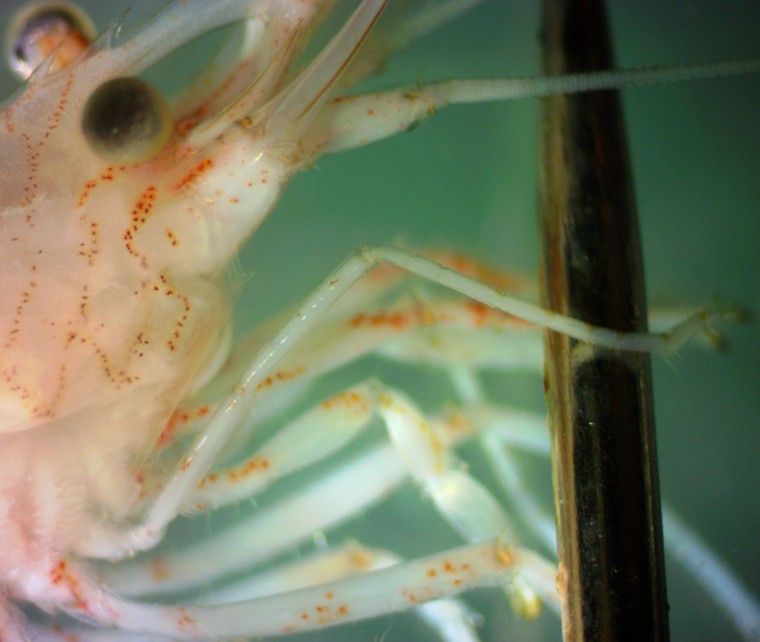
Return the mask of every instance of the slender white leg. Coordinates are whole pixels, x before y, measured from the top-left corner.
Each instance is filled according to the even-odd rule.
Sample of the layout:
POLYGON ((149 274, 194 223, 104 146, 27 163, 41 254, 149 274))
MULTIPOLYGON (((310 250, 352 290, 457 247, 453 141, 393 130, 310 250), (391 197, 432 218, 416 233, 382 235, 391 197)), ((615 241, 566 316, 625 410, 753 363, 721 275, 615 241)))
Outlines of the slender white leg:
MULTIPOLYGON (((525 421, 509 428, 521 428, 516 439, 512 437, 512 432, 501 430, 483 430, 484 423, 477 425, 474 431, 477 435, 477 439, 504 492, 513 500, 513 504, 522 521, 530 531, 534 533, 552 556, 556 556, 556 534, 553 518, 539 504, 531 492, 525 486, 516 461, 509 452, 509 448, 532 452, 548 458, 550 454, 548 429, 545 416, 538 418, 529 414, 527 426, 525 421)), ((453 367, 448 370, 450 378, 462 399, 473 405, 482 403, 485 396, 476 374, 471 368, 461 367, 453 367)), ((503 420, 497 410, 496 416, 503 420)))
POLYGON ((319 551, 311 555, 224 585, 222 588, 212 590, 202 594, 199 601, 204 604, 221 604, 286 592, 298 588, 302 588, 391 566, 399 562, 400 558, 389 550, 366 547, 357 542, 350 541, 342 545, 319 551))
POLYGON ((265 444, 251 456, 241 462, 222 470, 213 470, 199 481, 198 487, 191 492, 184 510, 204 510, 209 507, 224 505, 254 496, 262 491, 274 481, 326 458, 343 447, 368 425, 374 414, 374 397, 370 384, 363 384, 345 390, 325 400, 282 428, 265 444))
MULTIPOLYGON (((449 444, 465 436, 461 428, 463 422, 479 423, 483 430, 491 430, 505 442, 526 425, 535 431, 536 417, 529 413, 480 407, 459 412, 455 420, 458 429, 451 430, 451 417, 436 421, 426 419, 403 395, 376 384, 365 384, 348 389, 324 401, 284 427, 258 451, 241 463, 206 475, 189 499, 188 507, 200 510, 237 501, 260 492, 272 481, 327 457, 341 448, 367 426, 377 409, 385 421, 392 439, 412 476, 435 501, 455 527, 470 541, 478 541, 512 529, 506 516, 487 490, 471 477, 458 468, 447 452, 449 444), (476 524, 477 515, 482 515, 483 524, 476 524)), ((536 439, 527 431, 513 439, 532 448, 536 439)), ((542 442, 540 446, 544 452, 548 446, 542 442)))
MULTIPOLYGON (((302 559, 227 585, 220 589, 202 595, 202 604, 221 604, 281 593, 388 567, 401 562, 401 558, 389 551, 364 547, 353 541, 342 546, 330 549, 302 559)), ((416 612, 437 632, 443 642, 477 642, 478 638, 472 623, 475 617, 464 604, 457 600, 447 599, 429 602, 417 607, 416 612)))
MULTIPOLYGON (((272 482, 327 458, 341 449, 367 427, 376 413, 378 384, 364 383, 344 390, 323 401, 277 431, 276 435, 245 459, 222 469, 213 469, 200 480, 196 489, 189 496, 183 511, 203 511, 253 497, 267 488, 272 482)), ((548 453, 548 444, 545 417, 526 411, 508 408, 499 408, 486 404, 480 404, 471 408, 447 412, 441 417, 429 421, 433 429, 439 431, 447 447, 482 431, 495 433, 501 441, 544 454, 548 453)))
POLYGON ((479 441, 493 471, 506 494, 513 499, 513 504, 522 521, 552 555, 556 555, 556 535, 553 517, 536 500, 533 494, 526 488, 514 457, 509 453, 502 439, 497 434, 489 433, 480 436, 479 441))
MULTIPOLYGON (((270 377, 272 384, 261 388, 256 402, 237 433, 247 434, 299 396, 297 391, 328 371, 350 360, 373 352, 394 360, 448 366, 451 362, 510 370, 540 368, 540 337, 510 317, 469 302, 458 300, 408 304, 341 315, 331 321, 327 328, 310 337, 287 357, 280 373, 301 373, 291 377, 270 377)), ((183 507, 185 511, 203 510, 254 496, 274 480, 326 457, 349 441, 370 420, 371 395, 360 385, 323 402, 293 423, 282 428, 271 442, 242 462, 224 471, 213 470, 204 476, 183 507)), ((453 412, 438 421, 444 430, 462 433, 476 424, 481 429, 497 431, 504 439, 541 450, 546 450, 545 418, 525 411, 495 407, 482 403, 463 412, 453 412)), ((211 408, 207 403, 176 410, 156 444, 164 449, 190 431, 201 429, 211 408)), ((146 496, 150 497, 151 475, 148 469, 143 475, 146 496)), ((241 446, 234 438, 225 451, 232 452, 241 446)), ((461 439, 465 434, 453 435, 452 440, 461 439)))
MULTIPOLYGON (((386 389, 378 392, 379 410, 385 422, 392 441, 405 461, 410 474, 431 498, 444 519, 468 541, 478 542, 498 535, 512 546, 519 542, 511 520, 499 503, 485 486, 465 471, 448 453, 440 435, 433 424, 429 421, 400 393, 386 389)), ((540 612, 540 587, 532 585, 530 579, 517 573, 505 587, 516 611, 527 618, 534 617, 540 612)), ((549 599, 547 603, 556 608, 556 601, 549 599)))
MULTIPOLYGON (((662 508, 665 545, 669 554, 679 561, 693 578, 712 599, 744 639, 753 640, 760 636, 760 605, 751 593, 724 562, 718 558, 702 540, 664 502, 662 508)), ((523 448, 520 442, 507 443, 501 434, 493 430, 477 430, 479 441, 504 491, 512 498, 524 524, 534 533, 549 551, 556 551, 556 536, 552 517, 542 508, 524 485, 513 456, 509 453, 509 448, 523 448)), ((472 403, 482 399, 482 392, 474 374, 468 368, 453 368, 451 372, 452 378, 462 397, 472 403)), ((548 455, 548 434, 545 434, 545 450, 533 449, 536 453, 548 455)))
MULTIPOLYGON (((425 362, 449 367, 451 360, 502 369, 533 369, 540 371, 543 358, 541 338, 525 323, 476 302, 459 299, 441 300, 407 296, 410 275, 385 263, 377 267, 339 299, 316 326, 282 361, 279 368, 259 384, 255 405, 241 423, 248 430, 275 417, 306 391, 315 379, 355 359, 374 353, 399 361, 425 362), (380 306, 379 301, 390 302, 380 306)), ((189 401, 176 411, 158 440, 158 446, 165 448, 186 434, 194 434, 207 423, 209 411, 236 388, 244 373, 271 335, 288 320, 273 318, 256 328, 229 353, 223 368, 213 367, 216 376, 201 396, 189 401)), ((457 253, 429 250, 424 254, 451 268, 500 290, 532 296, 535 289, 533 282, 523 276, 504 272, 457 253)))
POLYGON ((313 533, 326 530, 367 509, 395 489, 406 477, 404 466, 391 446, 386 444, 372 449, 335 467, 268 507, 260 509, 245 519, 223 531, 216 531, 198 544, 172 551, 163 556, 104 566, 100 574, 105 584, 124 595, 152 595, 197 589, 232 572, 252 567, 290 549, 312 537, 313 533))
MULTIPOLYGON (((482 303, 546 330, 552 330, 584 342, 614 350, 644 352, 668 352, 678 348, 693 335, 706 326, 710 321, 728 314, 733 314, 734 310, 706 310, 690 316, 666 332, 646 334, 640 333, 628 333, 597 327, 579 320, 570 318, 498 292, 489 287, 430 260, 396 248, 369 248, 361 251, 359 256, 372 265, 385 261, 402 268, 415 275, 439 284, 482 303)), ((349 266, 351 259, 343 266, 349 266)))
MULTIPOLYGON (((744 640, 756 640, 760 634, 760 604, 743 583, 723 561, 719 559, 691 528, 684 524, 664 502, 662 506, 664 538, 667 553, 680 563, 699 586, 714 602, 744 640)), ((496 434, 486 432, 480 439, 494 471, 504 490, 514 501, 523 521, 543 543, 548 550, 556 551, 556 538, 553 519, 535 500, 524 486, 513 459, 496 434)))
POLYGON ((595 326, 556 313, 498 292, 487 286, 430 260, 393 248, 363 249, 350 258, 307 300, 305 304, 262 350, 244 375, 237 390, 215 413, 208 425, 191 446, 172 477, 157 497, 139 525, 128 530, 106 529, 81 545, 81 551, 90 556, 116 559, 153 546, 161 537, 166 526, 180 510, 186 499, 216 458, 231 434, 246 415, 260 383, 268 376, 294 345, 298 344, 324 315, 331 309, 340 296, 365 274, 384 261, 465 295, 489 306, 542 328, 564 333, 577 339, 613 349, 640 351, 667 351, 676 348, 721 312, 704 312, 691 316, 667 332, 659 334, 625 333, 595 326))
MULTIPOLYGON (((57 625, 45 626, 30 624, 29 629, 32 635, 33 642, 174 642, 173 638, 162 636, 151 635, 147 638, 144 634, 111 630, 98 630, 78 625, 68 626, 57 625)), ((16 642, 11 638, 8 642, 16 642)))
POLYGON ((750 641, 760 639, 760 605, 757 600, 743 583, 731 570, 698 536, 693 530, 683 523, 665 502, 662 507, 663 515, 663 527, 666 547, 669 553, 683 565, 701 587, 713 600, 745 640, 750 641))
MULTIPOLYGON (((389 428, 407 461, 413 475, 465 537, 475 541, 511 530, 508 520, 496 502, 480 484, 459 470, 450 468, 446 448, 471 435, 473 428, 484 415, 483 429, 493 430, 505 442, 526 443, 528 449, 536 447, 534 438, 514 437, 508 423, 515 416, 525 425, 537 424, 537 419, 527 413, 476 407, 471 414, 465 409, 429 422, 399 396, 376 385, 365 384, 348 390, 320 404, 284 429, 258 452, 241 465, 206 476, 207 481, 194 495, 192 501, 215 505, 225 504, 262 487, 277 476, 303 464, 301 454, 312 461, 327 455, 344 443, 344 438, 363 428, 374 411, 377 397, 387 406, 380 412, 390 421, 389 428), (418 426, 423 426, 422 439, 414 439, 418 426), (331 435, 334 414, 336 436, 331 435)), ((152 594, 194 589, 233 570, 250 567, 307 540, 313 532, 329 529, 350 516, 364 511, 402 481, 406 472, 398 455, 385 446, 373 450, 335 469, 282 499, 273 507, 259 510, 250 518, 213 538, 163 556, 103 569, 103 580, 123 594, 152 594)))
MULTIPOLYGON (((224 604, 273 595, 391 566, 400 563, 401 559, 392 552, 368 548, 351 543, 228 585, 223 588, 203 595, 201 604, 224 604)), ((463 602, 453 599, 439 599, 421 604, 415 609, 416 613, 435 631, 442 642, 478 642, 479 638, 473 623, 479 618, 463 602)), ((98 631, 77 626, 40 626, 30 625, 34 642, 148 642, 144 634, 121 631, 98 631)), ((171 642, 170 638, 151 635, 150 642, 171 642)), ((7 634, 11 629, 1 629, 7 634)))
POLYGON ((62 581, 47 584, 49 573, 28 580, 28 586, 34 589, 35 602, 61 608, 74 616, 127 631, 186 639, 286 634, 360 620, 408 608, 432 600, 457 594, 472 587, 500 585, 516 574, 525 578, 548 599, 557 600, 554 587, 554 567, 532 552, 509 546, 497 539, 450 550, 413 561, 400 563, 387 568, 303 589, 231 604, 203 606, 192 605, 166 606, 139 603, 118 598, 98 585, 82 570, 63 562, 62 581))

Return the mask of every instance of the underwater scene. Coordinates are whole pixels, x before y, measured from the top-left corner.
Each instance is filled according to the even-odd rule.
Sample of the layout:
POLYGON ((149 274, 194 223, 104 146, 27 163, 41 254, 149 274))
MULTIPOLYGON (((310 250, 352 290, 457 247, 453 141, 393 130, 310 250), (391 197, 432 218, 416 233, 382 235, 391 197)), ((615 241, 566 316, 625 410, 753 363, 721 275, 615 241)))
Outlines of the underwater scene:
MULTIPOLYGON (((652 356, 661 494, 669 510, 731 571, 757 601, 760 594, 760 502, 758 498, 760 386, 760 76, 751 75, 629 88, 621 91, 641 233, 650 310, 689 311, 718 300, 737 304, 750 312, 748 322, 720 325, 726 346, 718 351, 695 339, 674 354, 652 356)), ((240 339, 275 315, 283 319, 359 247, 396 246, 415 251, 450 250, 538 283, 540 260, 539 195, 540 100, 530 99, 447 107, 405 133, 362 147, 320 157, 292 180, 274 211, 245 244, 230 271, 234 289, 234 338, 240 339)), ((357 93, 451 79, 520 77, 540 75, 539 3, 493 0, 480 3, 393 55, 380 72, 349 91, 357 93)), ((636 3, 610 2, 608 10, 617 64, 621 69, 759 58, 760 7, 749 1, 666 3, 648 0, 636 3)), ((380 501, 331 528, 315 532, 273 557, 234 573, 235 578, 354 540, 410 560, 465 543, 416 484, 408 479, 380 501)), ((276 432, 278 425, 346 386, 374 379, 403 392, 425 411, 434 414, 457 402, 448 374, 434 364, 369 354, 327 376, 263 426, 263 434, 236 438, 246 452, 276 432)), ((675 640, 746 640, 712 598, 666 547, 671 636, 675 640)), ((559 616, 548 606, 531 619, 516 614, 503 590, 479 587, 462 595, 478 638, 484 642, 561 639, 559 616)), ((284 479, 262 494, 209 513, 177 518, 158 549, 161 556, 199 542, 268 508, 331 467, 329 460, 284 479)), ((296 641, 398 642, 466 639, 445 636, 414 610, 280 638, 296 641)), ((233 25, 185 46, 143 75, 170 97, 188 87, 204 62, 236 30, 233 25)), ((521 542, 555 562, 554 555, 499 480, 475 438, 456 446, 463 467, 493 493, 514 519, 521 542)), ((517 369, 506 373, 486 367, 479 375, 489 400, 534 413, 545 412, 541 369, 517 369)), ((508 448, 522 483, 547 517, 552 515, 550 466, 546 454, 508 448)), ((149 18, 161 2, 79 2, 101 32, 127 9, 123 38, 149 18)), ((388 439, 381 422, 376 420, 335 462, 388 439)), ((359 2, 340 0, 326 28, 332 32, 359 2)), ((0 93, 9 98, 19 85, 5 64, 0 77, 0 93)), ((405 294, 425 300, 441 291, 415 280, 405 294)), ((5 0, 0 17, 4 33, 19 0, 5 0)), ((192 594, 181 593, 162 597, 192 601, 192 594)), ((225 579, 215 579, 209 588, 223 589, 225 579)), ((383 25, 397 8, 391 0, 383 25)), ((415 10, 425 2, 401 2, 415 10)), ((136 634, 123 640, 154 639, 136 634)))

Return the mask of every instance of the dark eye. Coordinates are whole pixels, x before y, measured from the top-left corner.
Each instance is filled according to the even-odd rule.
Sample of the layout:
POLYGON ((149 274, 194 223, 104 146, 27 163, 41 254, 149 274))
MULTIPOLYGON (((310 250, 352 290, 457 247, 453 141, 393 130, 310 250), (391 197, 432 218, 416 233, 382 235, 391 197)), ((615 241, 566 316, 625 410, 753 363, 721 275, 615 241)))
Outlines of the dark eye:
POLYGON ((51 71, 59 70, 71 64, 92 42, 96 34, 95 26, 86 13, 74 4, 60 0, 30 2, 17 11, 10 22, 10 27, 6 35, 6 55, 8 64, 14 72, 23 79, 28 78, 39 65, 55 52, 55 57, 50 66, 51 71))
POLYGON ((171 134, 173 126, 170 108, 161 94, 145 81, 132 77, 122 77, 105 82, 92 93, 85 106, 82 119, 82 132, 94 151, 107 161, 123 164, 137 164, 149 160, 157 155, 165 145, 171 134))

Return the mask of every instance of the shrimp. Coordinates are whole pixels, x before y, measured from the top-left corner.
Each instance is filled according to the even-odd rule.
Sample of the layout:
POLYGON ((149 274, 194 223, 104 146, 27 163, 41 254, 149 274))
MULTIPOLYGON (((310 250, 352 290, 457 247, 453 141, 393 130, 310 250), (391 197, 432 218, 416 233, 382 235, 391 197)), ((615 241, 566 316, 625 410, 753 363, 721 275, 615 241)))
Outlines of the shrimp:
MULTIPOLYGON (((330 3, 270 1, 255 2, 176 2, 129 40, 102 38, 82 60, 54 73, 38 72, 2 113, 2 282, 0 419, 2 625, 7 639, 72 635, 85 639, 195 639, 287 634, 410 608, 443 639, 476 639, 472 611, 452 596, 472 586, 495 585, 506 591, 520 614, 534 616, 541 601, 557 606, 551 552, 540 547, 551 523, 520 482, 504 477, 501 491, 486 487, 475 460, 467 471, 454 453, 458 443, 474 438, 502 475, 516 452, 546 453, 541 414, 458 398, 457 385, 481 388, 479 370, 539 372, 541 339, 516 317, 616 347, 647 349, 663 347, 658 335, 622 337, 547 313, 406 252, 383 248, 360 252, 325 280, 291 286, 288 305, 307 287, 320 287, 297 311, 282 312, 245 334, 233 328, 232 302, 239 277, 229 265, 255 230, 251 252, 267 244, 265 220, 290 178, 322 156, 403 130, 448 100, 421 87, 358 98, 345 98, 343 87, 383 63, 386 53, 372 34, 386 3, 364 0, 320 54, 299 64, 308 37, 330 3), (161 135, 128 154, 98 129, 93 96, 112 79, 137 74, 193 36, 245 17, 242 42, 226 51, 173 105, 168 126, 160 98, 140 85, 161 135), (426 515, 422 534, 434 523, 451 531, 409 547, 410 562, 390 550, 393 537, 362 530, 360 518, 409 479, 416 486, 406 499, 426 515), (468 300, 408 291, 407 278, 379 261, 390 262, 513 314, 505 315, 468 300), (207 523, 185 520, 195 539, 172 547, 182 534, 169 527, 179 512, 207 512, 251 497, 262 504, 247 514, 216 511, 207 523), (419 402, 426 394, 402 371, 410 366, 429 375, 437 387, 456 391, 432 395, 457 406, 448 412, 419 402), (538 545, 531 547, 496 499, 500 491, 516 501, 517 516, 528 520, 538 545), (110 634, 30 610, 26 621, 18 609, 27 603, 121 632, 110 634), (391 363, 390 385, 375 364, 371 380, 355 361, 366 354, 391 363), (324 530, 331 543, 308 548, 305 541, 324 530), (407 120, 392 113, 413 106, 407 120), (388 115, 385 129, 372 119, 388 115), (303 555, 286 557, 298 545, 303 555)), ((450 252, 436 258, 507 292, 527 290, 523 282, 450 252)), ((298 252, 293 231, 310 223, 291 220, 285 240, 258 260, 279 274, 298 252)), ((236 295, 263 315, 281 293, 249 290, 236 295)), ((332 207, 324 195, 310 199, 302 211, 332 207)), ((428 29, 438 14, 422 9, 415 24, 428 29)), ((372 210, 384 214, 396 207, 387 201, 372 210)))

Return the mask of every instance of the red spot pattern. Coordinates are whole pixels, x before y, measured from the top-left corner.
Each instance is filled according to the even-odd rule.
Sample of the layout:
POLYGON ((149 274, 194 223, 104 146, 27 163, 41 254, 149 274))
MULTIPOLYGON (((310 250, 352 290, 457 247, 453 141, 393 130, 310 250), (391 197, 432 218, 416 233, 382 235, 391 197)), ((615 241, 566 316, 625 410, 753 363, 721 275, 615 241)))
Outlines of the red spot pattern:
POLYGON ((297 368, 291 371, 279 371, 265 378, 257 385, 257 389, 264 389, 271 388, 276 383, 291 380, 298 376, 304 372, 304 368, 297 368))
POLYGON ((53 585, 66 587, 70 593, 73 603, 73 607, 78 610, 85 612, 89 612, 89 607, 85 599, 83 590, 76 576, 71 573, 65 560, 61 560, 49 571, 49 578, 53 585))
POLYGON ((177 191, 187 187, 195 181, 214 165, 211 158, 205 158, 192 167, 175 185, 173 189, 177 191))
POLYGON ((368 327, 389 327, 396 330, 403 330, 409 324, 409 318, 407 314, 399 311, 391 312, 380 311, 371 314, 363 313, 359 313, 353 316, 349 321, 349 326, 353 328, 368 327))
POLYGON ((209 414, 211 408, 207 405, 203 405, 193 410, 176 409, 172 414, 158 438, 156 444, 160 448, 164 448, 175 440, 179 428, 185 426, 193 420, 205 417, 209 414))

